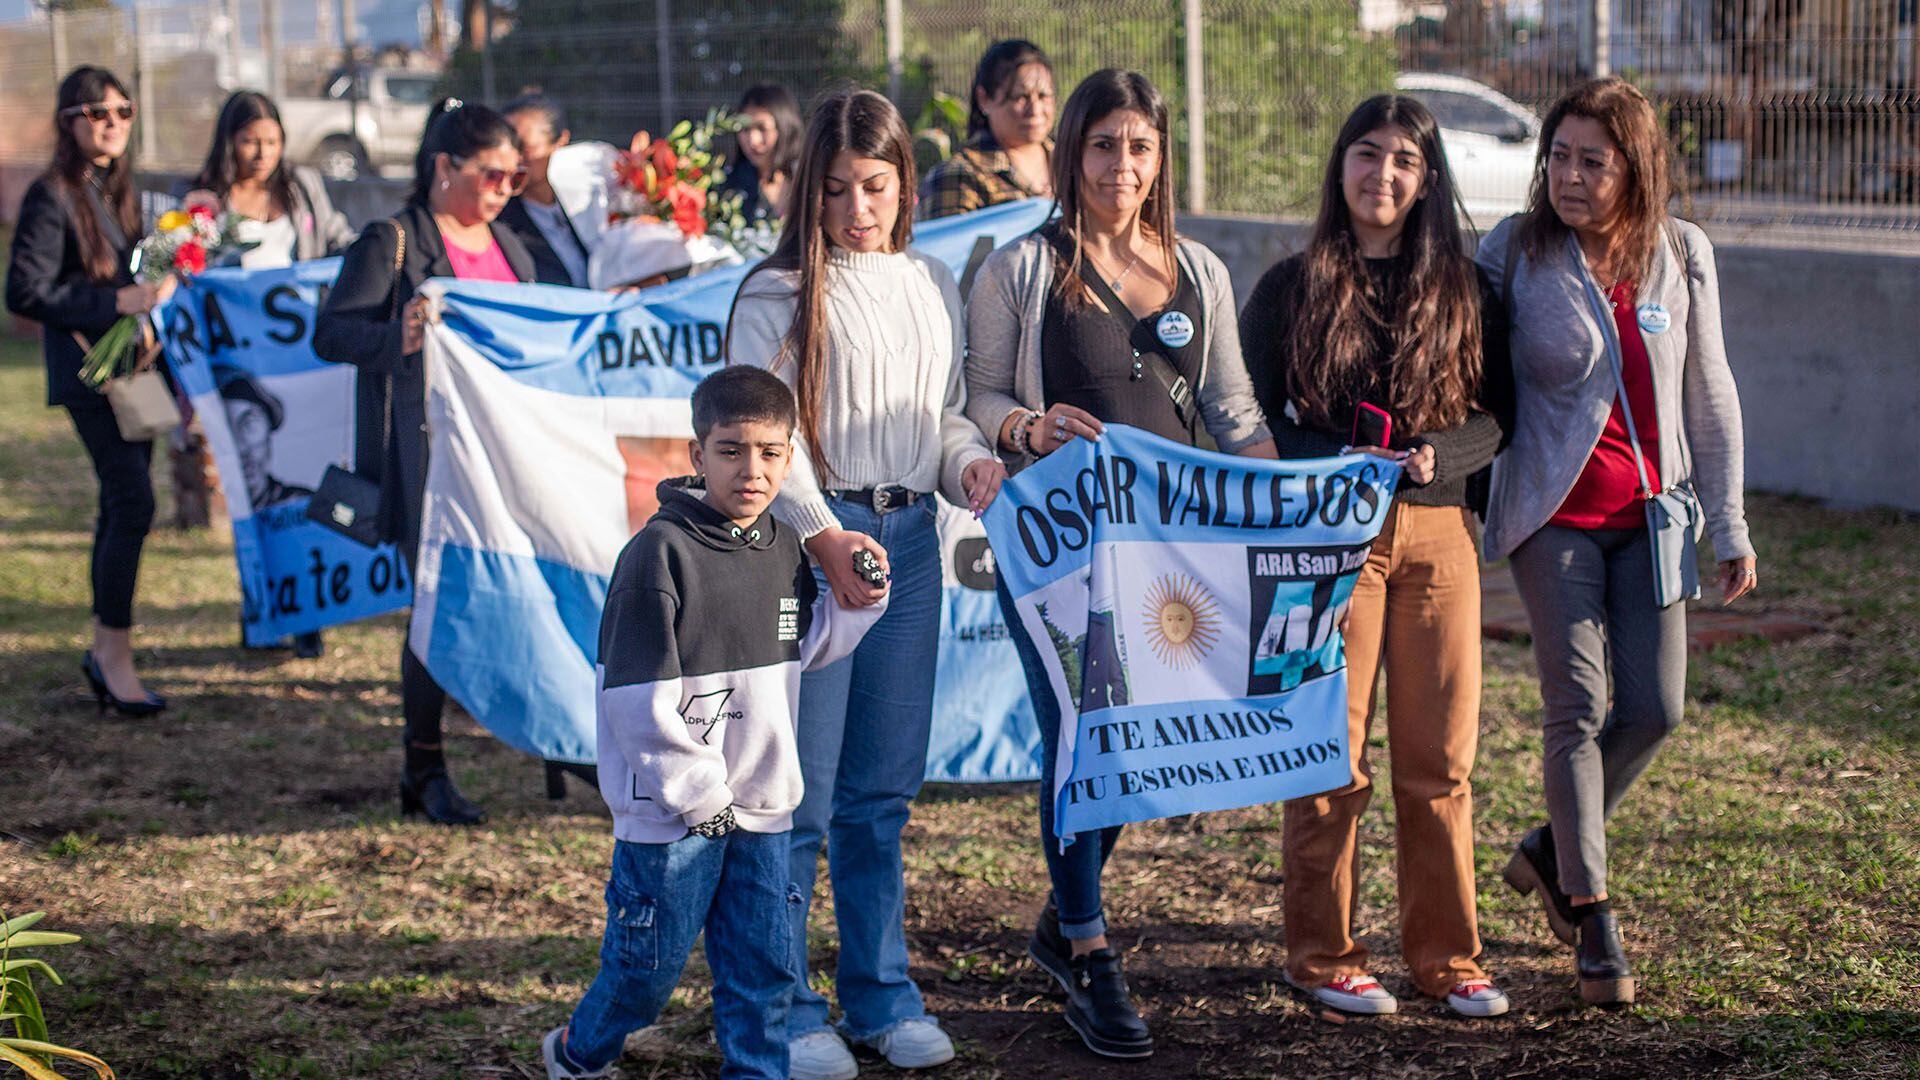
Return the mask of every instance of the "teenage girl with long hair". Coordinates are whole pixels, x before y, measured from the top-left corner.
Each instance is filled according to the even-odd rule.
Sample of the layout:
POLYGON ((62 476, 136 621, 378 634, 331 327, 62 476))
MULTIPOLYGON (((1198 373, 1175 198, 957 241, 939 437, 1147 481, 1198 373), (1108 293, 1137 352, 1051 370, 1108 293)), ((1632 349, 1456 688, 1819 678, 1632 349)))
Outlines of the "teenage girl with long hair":
POLYGON ((855 553, 869 551, 892 576, 890 606, 849 658, 803 677, 797 732, 806 793, 793 821, 792 858, 795 998, 790 1022, 791 1074, 797 1080, 853 1077, 858 1068, 846 1043, 827 1025, 829 1002, 809 986, 806 923, 820 845, 825 838, 840 946, 836 979, 845 1035, 874 1047, 897 1067, 924 1067, 949 1061, 955 1052, 909 977, 904 929, 905 891, 900 836, 923 776, 929 739, 942 586, 934 499, 936 490, 978 512, 993 499, 1006 472, 964 410, 964 332, 957 284, 944 264, 911 250, 914 167, 907 127, 891 103, 871 90, 836 93, 817 104, 798 160, 787 222, 775 252, 742 283, 729 321, 729 361, 768 368, 794 388, 799 410, 798 452, 774 512, 801 535, 824 585, 848 608, 872 603, 880 591, 855 569, 855 553))
POLYGON ((1388 751, 1392 764, 1402 951, 1414 986, 1465 1016, 1504 1014, 1509 1002, 1479 964, 1470 776, 1478 734, 1481 662, 1478 558, 1471 514, 1511 413, 1503 311, 1476 273, 1457 215, 1456 190, 1431 113, 1414 98, 1381 94, 1362 103, 1343 124, 1327 163, 1318 218, 1307 250, 1276 265, 1259 281, 1241 317, 1249 366, 1284 457, 1332 456, 1350 445, 1400 461, 1405 471, 1388 516, 1356 583, 1345 626, 1353 780, 1333 792, 1288 802, 1284 819, 1286 979, 1333 1009, 1362 1014, 1393 1013, 1398 1002, 1371 974, 1351 922, 1358 871, 1357 825, 1373 791, 1366 747, 1380 668, 1386 668, 1388 751))

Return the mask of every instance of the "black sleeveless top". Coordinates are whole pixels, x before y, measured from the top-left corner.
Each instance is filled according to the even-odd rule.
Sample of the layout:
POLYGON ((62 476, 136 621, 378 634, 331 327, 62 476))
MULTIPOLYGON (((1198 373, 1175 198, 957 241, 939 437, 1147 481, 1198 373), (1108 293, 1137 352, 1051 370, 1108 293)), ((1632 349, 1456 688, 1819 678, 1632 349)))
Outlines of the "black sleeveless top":
MULTIPOLYGON (((1167 306, 1143 318, 1120 319, 1092 303, 1070 310, 1055 296, 1049 295, 1043 319, 1041 344, 1043 397, 1047 403, 1063 403, 1079 407, 1105 423, 1127 424, 1193 446, 1193 432, 1168 392, 1175 374, 1184 377, 1189 395, 1196 395, 1203 358, 1203 309, 1197 288, 1176 260, 1177 284, 1167 306)), ((1049 227, 1046 234, 1059 250, 1061 241, 1057 230, 1049 227)), ((1196 396, 1187 398, 1197 408, 1196 396)))

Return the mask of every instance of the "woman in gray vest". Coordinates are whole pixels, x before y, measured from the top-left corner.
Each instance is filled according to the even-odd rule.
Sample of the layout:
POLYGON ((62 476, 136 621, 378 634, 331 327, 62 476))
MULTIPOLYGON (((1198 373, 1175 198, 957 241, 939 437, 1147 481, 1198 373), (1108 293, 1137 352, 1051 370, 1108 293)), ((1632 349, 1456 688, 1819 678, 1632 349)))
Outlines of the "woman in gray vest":
POLYGON ((1505 873, 1515 889, 1540 895, 1553 933, 1575 949, 1580 992, 1589 1004, 1631 1003, 1635 984, 1609 903, 1605 822, 1683 713, 1686 657, 1685 594, 1698 588, 1693 523, 1702 522, 1720 562, 1720 593, 1727 604, 1755 588, 1756 562, 1744 517, 1741 412, 1722 337, 1713 249, 1699 227, 1670 217, 1665 135, 1647 98, 1622 79, 1601 79, 1574 89, 1547 116, 1529 210, 1500 224, 1480 245, 1478 260, 1508 299, 1518 413, 1511 444, 1496 462, 1484 546, 1487 559, 1507 557, 1529 615, 1544 704, 1545 791, 1550 822, 1522 839, 1505 873))

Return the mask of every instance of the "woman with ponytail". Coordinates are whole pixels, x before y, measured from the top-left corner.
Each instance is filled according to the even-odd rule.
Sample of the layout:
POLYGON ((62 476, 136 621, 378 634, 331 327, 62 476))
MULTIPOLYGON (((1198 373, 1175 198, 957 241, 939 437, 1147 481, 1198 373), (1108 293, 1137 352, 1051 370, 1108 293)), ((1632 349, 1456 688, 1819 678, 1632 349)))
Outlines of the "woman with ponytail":
MULTIPOLYGON (((414 295, 433 276, 511 282, 535 281, 534 261, 514 233, 497 220, 508 200, 525 188, 527 178, 514 128, 494 110, 448 98, 436 106, 428 119, 416 159, 415 186, 407 205, 389 221, 370 227, 345 253, 341 272, 318 317, 312 345, 322 360, 353 364, 359 369, 356 390, 356 470, 380 484, 381 537, 398 545, 412 571, 418 548, 427 463, 424 350, 425 298, 414 295)), ((402 809, 441 824, 480 824, 486 813, 462 796, 448 775, 442 745, 442 715, 447 695, 404 641, 401 659, 405 762, 400 787, 402 809)))
POLYGON ((858 1071, 847 1044, 827 1026, 829 1002, 807 984, 806 925, 821 840, 826 842, 841 947, 836 980, 846 1033, 904 1069, 942 1064, 955 1052, 908 975, 901 834, 926 767, 942 587, 934 491, 980 512, 992 500, 1006 472, 964 410, 962 317, 957 285, 945 265, 910 249, 915 178, 910 138, 898 111, 876 92, 836 93, 816 105, 797 166, 786 224, 776 251, 742 283, 729 321, 729 361, 768 368, 794 388, 799 408, 800 443, 774 513, 800 533, 825 587, 847 608, 872 603, 881 591, 856 569, 855 554, 869 551, 892 577, 889 608, 849 658, 804 677, 799 704, 799 742, 805 795, 793 822, 792 861, 796 993, 791 1018, 791 1075, 798 1080, 846 1080, 858 1071))

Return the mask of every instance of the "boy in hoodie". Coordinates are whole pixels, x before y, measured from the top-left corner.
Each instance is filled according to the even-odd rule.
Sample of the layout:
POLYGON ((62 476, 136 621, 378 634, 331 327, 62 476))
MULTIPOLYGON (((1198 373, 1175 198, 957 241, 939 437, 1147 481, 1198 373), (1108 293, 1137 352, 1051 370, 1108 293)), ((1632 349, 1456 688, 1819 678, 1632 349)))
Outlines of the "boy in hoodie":
POLYGON ((598 976, 564 1027, 548 1032, 542 1047, 549 1080, 608 1076, 628 1034, 653 1022, 673 991, 696 936, 704 929, 724 1076, 787 1080, 787 1014, 791 996, 788 835, 803 790, 795 734, 800 675, 849 654, 886 606, 881 587, 869 607, 845 609, 817 587, 797 535, 768 512, 792 461, 796 403, 783 381, 762 369, 730 365, 708 377, 693 393, 691 459, 699 476, 662 482, 659 510, 621 553, 609 586, 599 637, 598 746, 600 788, 613 814, 616 846, 607 894, 608 918, 598 976))

